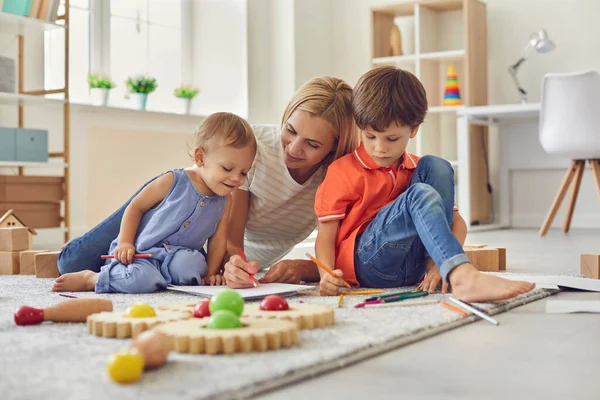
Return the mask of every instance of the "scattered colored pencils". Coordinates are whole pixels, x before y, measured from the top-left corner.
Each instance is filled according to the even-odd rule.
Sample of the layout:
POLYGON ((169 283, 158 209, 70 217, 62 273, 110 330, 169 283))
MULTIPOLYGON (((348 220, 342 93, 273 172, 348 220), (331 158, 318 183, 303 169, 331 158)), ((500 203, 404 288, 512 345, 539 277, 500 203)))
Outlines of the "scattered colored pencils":
POLYGON ((344 294, 340 294, 337 305, 337 308, 341 308, 342 302, 343 302, 344 294))
POLYGON ((445 306, 445 307, 462 315, 462 316, 466 316, 469 314, 463 310, 456 307, 446 302, 441 302, 441 305, 445 306))
POLYGON ((392 296, 380 296, 382 297, 364 301, 364 302, 356 305, 355 308, 360 308, 368 305, 386 303, 390 303, 404 300, 414 298, 427 296, 430 294, 427 292, 405 292, 400 294, 396 294, 392 296))
MULTIPOLYGON (((238 252, 243 261, 247 263, 248 262, 246 258, 242 249, 240 248, 238 248, 238 252)), ((254 274, 249 274, 249 275, 254 287, 257 287, 258 285, 258 281, 255 279, 254 274)))
POLYGON ((368 308, 377 308, 398 307, 417 306, 422 305, 426 305, 435 304, 439 303, 439 300, 429 299, 425 299, 423 300, 408 301, 393 302, 383 303, 371 304, 367 304, 363 307, 368 308))
MULTIPOLYGON (((150 258, 154 255, 146 253, 141 253, 143 254, 135 254, 134 253, 133 258, 150 258)), ((114 257, 114 255, 103 255, 102 254, 101 259, 113 259, 114 257)))
POLYGON ((382 290, 364 290, 362 291, 350 291, 340 292, 340 294, 347 295, 368 295, 384 293, 386 291, 382 290))
POLYGON ((450 297, 449 300, 456 304, 460 307, 470 312, 491 323, 495 325, 499 325, 499 322, 480 310, 474 307, 468 303, 452 297, 450 297))
MULTIPOLYGON (((337 278, 338 276, 329 268, 307 252, 306 251, 305 255, 321 268, 331 275, 333 277, 337 278)), ((351 288, 351 287, 346 281, 342 279, 342 280, 347 288, 351 288)))

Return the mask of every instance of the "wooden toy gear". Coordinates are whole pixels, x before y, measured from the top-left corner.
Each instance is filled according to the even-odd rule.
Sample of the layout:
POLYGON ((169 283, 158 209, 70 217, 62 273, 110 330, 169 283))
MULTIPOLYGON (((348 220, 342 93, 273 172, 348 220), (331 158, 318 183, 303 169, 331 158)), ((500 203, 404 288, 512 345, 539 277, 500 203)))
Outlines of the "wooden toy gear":
POLYGON ((255 303, 253 304, 246 304, 242 313, 242 317, 271 320, 275 319, 282 320, 288 320, 296 323, 299 329, 305 329, 309 330, 334 325, 334 309, 324 305, 300 303, 289 304, 289 309, 285 310, 271 311, 264 310, 260 308, 260 304, 255 303))
POLYGON ((158 325, 166 323, 191 318, 190 312, 160 311, 155 312, 155 316, 139 317, 133 317, 127 316, 126 311, 107 312, 103 312, 91 315, 87 319, 88 330, 90 334, 103 337, 124 338, 135 338, 141 333, 158 325))
POLYGON ((243 327, 232 329, 211 329, 204 327, 209 324, 210 318, 195 318, 159 325, 155 329, 173 338, 173 350, 180 353, 204 354, 216 354, 220 353, 229 354, 243 352, 275 350, 284 347, 290 347, 298 341, 297 325, 289 321, 277 320, 263 320, 248 318, 240 318, 243 327))

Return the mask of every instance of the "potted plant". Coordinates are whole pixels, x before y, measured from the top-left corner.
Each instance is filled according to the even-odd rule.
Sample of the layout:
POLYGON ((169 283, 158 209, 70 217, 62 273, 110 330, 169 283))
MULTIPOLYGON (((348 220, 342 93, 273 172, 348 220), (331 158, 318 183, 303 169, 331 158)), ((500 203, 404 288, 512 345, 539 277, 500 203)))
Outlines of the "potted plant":
POLYGON ((189 85, 182 85, 174 90, 174 95, 178 98, 182 99, 184 103, 185 114, 190 114, 191 106, 192 99, 198 94, 199 90, 189 85))
POLYGON ((88 82, 90 89, 92 100, 93 105, 107 106, 110 92, 115 86, 114 82, 108 77, 98 74, 89 74, 88 77, 88 82))
POLYGON ((155 78, 147 76, 141 75, 133 77, 129 77, 126 82, 129 92, 135 94, 138 99, 138 107, 141 111, 146 109, 147 98, 148 94, 154 92, 158 86, 155 78))

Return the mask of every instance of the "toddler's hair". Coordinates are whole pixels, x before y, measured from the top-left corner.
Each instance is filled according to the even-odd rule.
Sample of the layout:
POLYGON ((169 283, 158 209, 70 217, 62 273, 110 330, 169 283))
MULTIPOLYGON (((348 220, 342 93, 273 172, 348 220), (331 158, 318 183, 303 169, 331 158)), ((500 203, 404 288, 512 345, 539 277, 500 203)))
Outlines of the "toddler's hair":
POLYGON ((244 119, 232 113, 224 112, 218 112, 212 114, 205 119, 194 133, 194 137, 193 148, 203 147, 207 152, 206 144, 211 138, 218 137, 222 139, 222 145, 239 148, 250 145, 256 150, 257 145, 253 130, 249 123, 244 119))
POLYGON ((362 130, 369 128, 381 133, 394 122, 400 125, 415 128, 423 123, 428 107, 426 92, 422 84, 414 75, 409 72, 393 66, 382 66, 370 70, 361 77, 355 87, 352 102, 354 118, 357 126, 362 130))

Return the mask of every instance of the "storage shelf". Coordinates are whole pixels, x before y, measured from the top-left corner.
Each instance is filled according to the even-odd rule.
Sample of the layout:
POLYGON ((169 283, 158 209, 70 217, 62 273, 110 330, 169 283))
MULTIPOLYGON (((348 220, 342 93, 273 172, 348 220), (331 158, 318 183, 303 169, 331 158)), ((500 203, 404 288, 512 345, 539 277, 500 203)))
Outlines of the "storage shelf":
POLYGON ((380 57, 372 59, 372 64, 407 64, 416 62, 416 60, 431 61, 459 61, 464 59, 466 53, 464 49, 460 50, 455 50, 414 54, 399 56, 380 57))
POLYGON ((415 5, 417 4, 422 7, 425 7, 434 11, 450 11, 462 9, 463 5, 463 0, 418 0, 414 1, 404 2, 372 8, 373 11, 387 13, 396 16, 410 16, 415 14, 415 5))
POLYGON ((23 94, 13 93, 0 92, 0 105, 8 105, 12 106, 25 105, 48 105, 61 106, 65 104, 65 99, 57 99, 44 97, 43 95, 27 95, 23 94))
POLYGON ((410 55, 397 56, 393 56, 374 58, 372 61, 373 64, 407 64, 414 63, 418 57, 414 54, 410 55))
POLYGON ((5 167, 13 167, 36 168, 63 168, 67 167, 67 163, 43 162, 34 162, 12 161, 0 161, 0 168, 5 167))
POLYGON ((0 12, 0 34, 19 35, 23 35, 32 32, 39 32, 60 29, 64 29, 64 26, 44 21, 38 19, 14 15, 8 13, 0 12))
POLYGON ((428 113, 443 113, 448 112, 448 113, 452 112, 456 112, 464 107, 465 106, 434 106, 436 107, 431 107, 428 109, 428 113))

